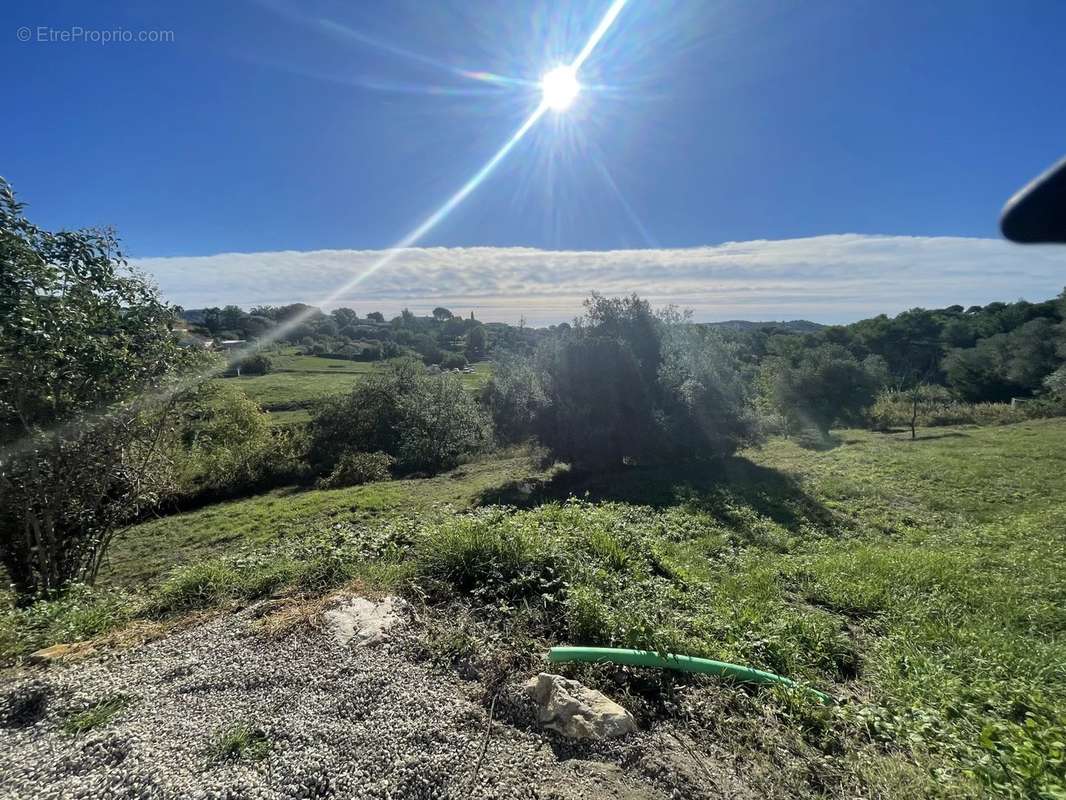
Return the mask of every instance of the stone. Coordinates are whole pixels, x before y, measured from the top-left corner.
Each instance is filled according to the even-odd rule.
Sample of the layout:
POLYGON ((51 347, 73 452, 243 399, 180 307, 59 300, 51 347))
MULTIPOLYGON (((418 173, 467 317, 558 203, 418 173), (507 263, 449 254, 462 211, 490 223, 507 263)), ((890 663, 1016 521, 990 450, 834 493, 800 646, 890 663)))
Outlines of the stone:
POLYGON ((407 604, 402 599, 392 596, 387 596, 378 603, 363 597, 355 597, 342 601, 332 608, 323 613, 323 620, 328 631, 339 646, 365 647, 375 645, 388 640, 390 631, 402 622, 402 614, 407 604))
POLYGON ((586 739, 614 738, 624 736, 637 730, 635 719, 627 710, 597 690, 591 689, 576 681, 548 673, 541 673, 525 684, 525 689, 536 705, 538 722, 544 727, 571 738, 586 739))

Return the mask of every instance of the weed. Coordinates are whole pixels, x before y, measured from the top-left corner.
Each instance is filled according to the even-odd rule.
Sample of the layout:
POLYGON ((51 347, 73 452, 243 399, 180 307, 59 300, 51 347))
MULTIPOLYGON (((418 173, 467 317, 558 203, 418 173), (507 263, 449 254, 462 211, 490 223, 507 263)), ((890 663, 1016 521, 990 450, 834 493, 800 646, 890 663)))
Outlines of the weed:
POLYGON ((96 703, 85 710, 73 715, 65 720, 62 727, 68 733, 75 736, 81 735, 109 723, 121 712, 130 705, 131 699, 122 695, 114 695, 96 703))
POLYGON ((249 722, 239 722, 219 734, 209 748, 209 756, 216 761, 258 760, 264 758, 269 752, 271 745, 270 740, 265 731, 249 722))

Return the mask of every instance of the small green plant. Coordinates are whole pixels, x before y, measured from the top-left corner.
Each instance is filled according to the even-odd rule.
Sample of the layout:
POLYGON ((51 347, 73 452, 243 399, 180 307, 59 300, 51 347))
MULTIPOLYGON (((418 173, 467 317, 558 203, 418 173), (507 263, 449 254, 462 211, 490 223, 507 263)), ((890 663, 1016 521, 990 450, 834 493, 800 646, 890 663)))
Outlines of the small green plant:
POLYGON ((264 758, 270 750, 270 741, 265 731, 249 722, 239 722, 219 734, 209 751, 213 759, 219 761, 258 760, 264 758))
POLYGON ((391 470, 397 460, 384 452, 367 453, 363 452, 348 452, 342 457, 329 475, 318 482, 319 488, 341 488, 361 485, 367 483, 390 480, 391 470))
POLYGON ((98 702, 87 709, 68 718, 63 724, 63 729, 71 735, 78 736, 108 724, 122 711, 129 706, 131 699, 122 695, 115 695, 98 702))

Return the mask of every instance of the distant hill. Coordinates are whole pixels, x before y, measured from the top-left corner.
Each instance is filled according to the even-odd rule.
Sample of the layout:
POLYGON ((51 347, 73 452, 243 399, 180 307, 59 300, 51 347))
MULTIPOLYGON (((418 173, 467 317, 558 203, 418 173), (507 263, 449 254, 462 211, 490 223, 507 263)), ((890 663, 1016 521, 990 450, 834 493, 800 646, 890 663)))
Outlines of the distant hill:
POLYGON ((816 332, 826 327, 825 325, 806 320, 776 321, 765 321, 730 320, 721 322, 703 323, 709 327, 713 327, 739 331, 746 331, 767 328, 783 329, 799 333, 809 333, 816 332))

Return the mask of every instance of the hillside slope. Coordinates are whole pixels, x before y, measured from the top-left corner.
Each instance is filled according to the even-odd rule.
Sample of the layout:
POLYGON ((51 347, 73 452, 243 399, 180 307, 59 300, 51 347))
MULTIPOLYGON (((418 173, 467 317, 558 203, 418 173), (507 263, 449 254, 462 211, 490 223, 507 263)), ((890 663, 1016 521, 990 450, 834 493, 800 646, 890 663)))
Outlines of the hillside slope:
MULTIPOLYGON (((719 770, 663 765, 669 775, 686 774, 684 796, 957 796, 1054 797, 1066 787, 1062 742, 1066 723, 1066 575, 1060 565, 1066 537, 1066 420, 1049 420, 998 427, 923 429, 915 442, 906 435, 841 430, 832 448, 815 452, 781 439, 722 463, 691 467, 632 469, 612 475, 578 475, 561 468, 539 473, 529 459, 489 460, 430 480, 368 485, 357 489, 255 498, 148 523, 128 533, 113 555, 113 580, 143 586, 132 596, 99 591, 4 617, 0 637, 8 653, 133 623, 151 635, 194 610, 239 609, 274 592, 301 611, 286 637, 314 637, 315 599, 333 591, 401 591, 421 607, 405 654, 446 681, 463 681, 463 694, 482 710, 541 668, 546 647, 564 643, 649 647, 750 664, 823 688, 845 703, 825 710, 796 695, 726 686, 712 681, 596 667, 563 670, 624 703, 659 747, 679 739, 698 762, 729 766, 719 770), (189 564, 170 575, 156 552, 189 564)), ((579 758, 617 766, 625 791, 658 792, 647 768, 648 749, 624 758, 588 749, 579 758)), ((58 735, 69 708, 59 705, 38 723, 40 732, 64 753, 81 746, 58 735)), ((261 634, 250 628, 226 633, 254 656, 261 634)), ((498 720, 505 735, 532 735, 515 715, 498 720)), ((271 755, 239 774, 267 774, 277 766, 271 755)), ((245 713, 267 713, 254 693, 240 698, 245 713)), ((406 759, 427 745, 417 736, 400 749, 406 759)), ((69 668, 103 674, 117 671, 91 662, 69 668)), ((439 785, 442 796, 460 796, 457 779, 439 785)), ((311 659, 303 673, 315 680, 321 662, 311 659)))

